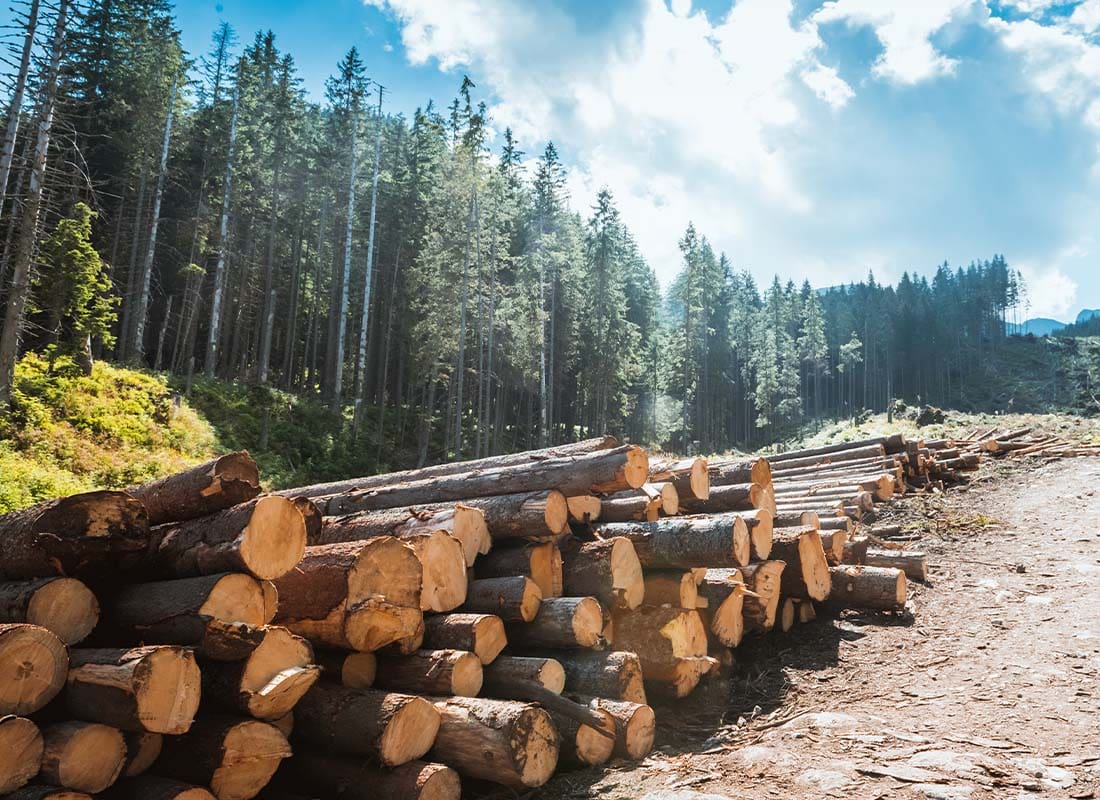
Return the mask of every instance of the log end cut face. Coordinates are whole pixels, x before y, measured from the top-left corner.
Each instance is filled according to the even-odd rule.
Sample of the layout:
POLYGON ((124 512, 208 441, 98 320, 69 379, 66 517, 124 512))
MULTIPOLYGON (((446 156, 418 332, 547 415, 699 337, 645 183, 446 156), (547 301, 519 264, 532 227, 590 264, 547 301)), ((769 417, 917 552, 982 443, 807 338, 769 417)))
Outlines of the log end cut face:
POLYGON ((626 450, 626 462, 623 468, 623 478, 629 487, 635 489, 641 488, 648 479, 649 467, 649 458, 643 448, 632 446, 626 450))
POLYGON ((37 726, 29 720, 18 716, 7 716, 0 719, 0 793, 5 794, 23 786, 37 774, 41 763, 44 747, 43 738, 37 726))
POLYGON ((62 723, 46 729, 44 733, 45 746, 42 764, 42 776, 45 782, 92 794, 104 791, 116 781, 123 767, 126 749, 122 733, 111 726, 88 723, 62 723))
POLYGON ((602 720, 601 729, 603 733, 588 725, 580 725, 577 730, 574 747, 577 760, 583 764, 590 766, 602 764, 606 762, 611 758, 615 743, 616 726, 614 717, 607 711, 597 707, 592 709, 602 720))
POLYGON ((519 777, 519 782, 525 787, 539 787, 550 779, 557 765, 559 753, 558 734, 549 714, 540 708, 528 707, 519 714, 513 724, 511 734, 516 771, 519 777))
POLYGON ((545 499, 544 516, 547 528, 552 534, 560 534, 568 531, 570 514, 569 501, 563 493, 557 490, 552 490, 546 493, 545 499))
POLYGON ((417 779, 417 783, 419 791, 418 800, 460 800, 461 794, 461 783, 459 775, 454 769, 437 764, 431 764, 422 770, 417 779))
POLYGON ((252 716, 262 720, 275 720, 288 714, 320 676, 320 669, 311 663, 313 658, 312 649, 306 640, 292 634, 284 628, 273 627, 266 630, 263 640, 247 659, 241 678, 240 689, 248 698, 247 705, 252 716))
POLYGON ((401 696, 403 699, 399 707, 394 711, 378 744, 379 759, 386 766, 398 766, 419 758, 426 754, 434 743, 440 726, 440 714, 433 704, 421 697, 411 696, 401 696))
POLYGON ((656 718, 653 709, 648 705, 639 705, 629 717, 625 727, 624 738, 624 748, 629 758, 636 760, 642 759, 652 751, 655 740, 656 730, 656 718))
POLYGON ((136 704, 137 718, 148 732, 176 735, 186 733, 190 728, 199 705, 201 686, 201 674, 193 652, 185 648, 169 647, 158 647, 144 657, 133 673, 132 688, 136 704))
POLYGON ((353 602, 374 596, 383 597, 394 605, 411 607, 420 605, 423 570, 420 559, 412 547, 393 537, 383 536, 373 538, 364 543, 348 575, 348 598, 353 602))
POLYGON ((451 660, 451 694, 457 696, 475 697, 480 693, 484 678, 483 669, 480 659, 472 652, 453 651, 454 655, 451 660))
POLYGON ((503 621, 495 615, 483 615, 473 624, 473 651, 478 657, 483 665, 491 664, 507 645, 507 636, 503 621))
POLYGON ((580 598, 574 606, 572 620, 573 637, 578 646, 587 648, 597 646, 601 640, 604 623, 602 607, 596 599, 591 597, 580 598))
POLYGON ((750 562, 752 555, 752 541, 747 524, 742 516, 734 516, 732 522, 733 556, 735 563, 742 566, 746 565, 750 562))
POLYGON ((709 499, 710 493, 710 484, 709 467, 707 459, 703 458, 697 458, 692 461, 689 478, 689 483, 692 494, 698 500, 705 501, 709 499))
POLYGON ((423 631, 423 614, 419 607, 396 606, 379 600, 372 599, 359 604, 345 615, 343 635, 349 645, 357 651, 368 652, 374 651, 393 643, 402 641, 423 631))
POLYGON ((65 682, 69 664, 68 655, 60 638, 44 628, 33 625, 16 624, 0 626, 0 714, 30 714, 43 707, 59 693, 65 682))
POLYGON ((241 534, 240 555, 243 562, 254 576, 266 580, 273 580, 286 574, 301 562, 304 555, 307 537, 306 521, 301 512, 292 500, 273 495, 260 498, 256 503, 248 524, 241 534))
MULTIPOLYGON (((827 558, 823 548, 819 533, 815 530, 809 530, 800 534, 798 542, 798 551, 803 581, 810 599, 822 601, 828 597, 831 591, 831 578, 827 558)), ((784 623, 786 620, 786 608, 784 608, 784 623)))
POLYGON ((65 643, 70 645, 81 641, 89 635, 99 619, 99 604, 94 594, 82 581, 63 577, 51 580, 35 591, 28 605, 26 622, 48 628, 65 643))
POLYGON ((774 512, 768 509, 760 508, 750 513, 751 522, 750 535, 753 555, 759 560, 767 560, 771 553, 774 524, 774 512))
POLYGON ((617 537, 612 547, 610 556, 611 566, 612 588, 620 608, 635 609, 644 602, 645 584, 642 566, 633 543, 624 537, 617 537))
POLYGON ((249 800, 254 797, 268 784, 282 760, 291 755, 291 750, 286 738, 277 728, 270 724, 254 720, 245 720, 234 726, 226 733, 221 751, 221 762, 214 772, 210 784, 211 790, 219 800, 249 800))
POLYGON ((268 604, 263 583, 248 575, 233 572, 222 577, 212 586, 198 613, 215 621, 230 623, 239 622, 254 626, 267 624, 268 604))

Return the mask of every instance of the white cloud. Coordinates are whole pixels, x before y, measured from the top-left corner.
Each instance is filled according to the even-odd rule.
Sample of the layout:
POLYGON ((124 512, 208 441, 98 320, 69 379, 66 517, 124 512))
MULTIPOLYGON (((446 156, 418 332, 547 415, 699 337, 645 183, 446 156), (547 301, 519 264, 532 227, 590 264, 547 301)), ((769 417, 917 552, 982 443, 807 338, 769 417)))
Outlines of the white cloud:
POLYGON ((1019 267, 1025 279, 1029 318, 1042 317, 1072 322, 1078 307, 1078 284, 1059 267, 1043 267, 1026 264, 1019 267))
POLYGON ((1095 33, 1100 30, 1100 0, 1086 0, 1075 7, 1068 20, 1068 24, 1087 33, 1095 33))
POLYGON ((805 70, 801 74, 802 80, 819 98, 834 108, 843 108, 855 94, 852 88, 840 77, 836 69, 819 64, 805 70))

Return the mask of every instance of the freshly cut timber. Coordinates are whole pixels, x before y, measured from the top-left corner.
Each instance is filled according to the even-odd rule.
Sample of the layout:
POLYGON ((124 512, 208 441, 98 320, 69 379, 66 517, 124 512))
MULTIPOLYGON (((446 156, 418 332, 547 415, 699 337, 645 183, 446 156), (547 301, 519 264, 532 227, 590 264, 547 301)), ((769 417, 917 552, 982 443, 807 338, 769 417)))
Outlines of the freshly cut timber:
POLYGON ((44 747, 43 737, 35 723, 28 719, 13 715, 0 716, 0 793, 7 794, 25 785, 38 773, 42 759, 44 747))
POLYGON ((812 527, 800 528, 783 528, 773 531, 772 546, 772 556, 786 564, 781 576, 781 591, 784 596, 799 599, 826 600, 831 589, 828 563, 819 533, 812 527))
POLYGON ((454 770, 444 765, 416 760, 391 769, 382 768, 365 760, 311 753, 298 753, 289 763, 290 771, 298 785, 318 796, 337 798, 341 800, 376 800, 381 797, 390 800, 460 800, 461 792, 460 778, 454 770))
POLYGON ((717 486, 750 483, 757 483, 761 485, 769 485, 772 481, 772 469, 767 459, 761 458, 743 460, 708 460, 708 472, 712 489, 717 486))
POLYGON ((127 731, 144 731, 173 735, 185 733, 192 725, 200 700, 201 676, 193 652, 186 648, 171 646, 153 646, 130 649, 74 649, 70 651, 70 667, 66 683, 65 705, 76 718, 97 722, 127 731))
POLYGON ((301 561, 306 544, 307 526, 305 518, 295 503, 283 497, 264 496, 203 518, 180 523, 171 523, 155 527, 151 534, 152 540, 146 567, 163 577, 187 577, 228 572, 246 572, 260 579, 272 580, 287 574, 301 561))
POLYGON ((682 661, 703 658, 707 655, 707 636, 698 611, 656 606, 642 606, 635 610, 616 614, 612 626, 614 649, 638 653, 645 681, 672 685, 678 696, 683 696, 679 690, 688 687, 687 692, 693 689, 702 673, 694 674, 694 678, 689 676, 690 670, 685 670, 682 661))
POLYGON ((665 516, 674 516, 680 513, 680 502, 679 493, 671 482, 656 482, 644 484, 641 490, 646 494, 660 498, 660 513, 665 516))
POLYGON ((518 647, 579 648, 596 647, 602 640, 603 610, 596 598, 588 597, 543 598, 534 620, 526 623, 511 623, 506 626, 508 641, 518 647))
POLYGON ((552 542, 524 544, 510 547, 498 547, 486 556, 479 559, 474 569, 476 575, 479 579, 524 576, 530 578, 538 587, 543 597, 560 597, 563 591, 562 556, 556 545, 552 542))
POLYGON ((68 645, 76 644, 88 636, 97 623, 99 616, 99 605, 95 596, 83 582, 72 578, 54 577, 0 583, 0 623, 24 622, 44 627, 52 632, 68 645))
POLYGON ((488 696, 506 699, 525 699, 517 696, 516 688, 518 684, 534 684, 559 695, 565 688, 565 672, 561 663, 554 658, 522 657, 509 656, 499 658, 484 668, 483 692, 488 696))
POLYGON ((418 648, 423 631, 421 604, 422 565, 412 548, 392 537, 379 537, 370 540, 308 547, 300 565, 275 583, 279 599, 275 622, 317 644, 371 652, 394 642, 409 642, 410 651, 418 648))
POLYGON ((420 606, 423 611, 448 612, 462 605, 467 593, 467 564, 461 543, 447 533, 436 531, 431 533, 409 534, 402 541, 411 547, 422 565, 422 584, 420 606))
POLYGON ((518 789, 542 786, 553 774, 559 755, 557 732, 550 716, 545 710, 525 703, 477 698, 446 698, 435 702, 441 719, 435 744, 431 751, 432 758, 452 767, 461 774, 518 789))
POLYGON ((859 565, 866 564, 867 556, 869 550, 870 538, 866 536, 852 536, 845 542, 842 564, 859 565))
POLYGON ((805 457, 827 455, 834 459, 837 453, 849 452, 855 449, 878 446, 883 448, 884 453, 895 452, 900 452, 905 449, 906 443, 905 436, 899 433, 888 436, 872 437, 867 439, 851 442, 843 442, 811 448, 795 450, 769 457, 772 463, 791 460, 805 457))
POLYGON ((645 586, 641 563, 631 541, 623 537, 613 536, 596 541, 581 543, 574 539, 568 540, 562 553, 563 565, 563 592, 570 596, 594 596, 605 608, 635 608, 641 604, 644 598, 645 586))
POLYGON ((387 657, 378 659, 374 685, 379 689, 392 691, 440 695, 477 696, 482 689, 483 675, 482 664, 476 655, 470 652, 455 650, 421 650, 407 656, 387 657))
POLYGON ((214 800, 214 796, 205 788, 167 778, 163 778, 151 775, 145 775, 140 777, 124 778, 118 781, 105 796, 109 800, 214 800))
POLYGON ((708 498, 704 500, 683 498, 680 502, 680 506, 687 514, 709 514, 736 511, 748 511, 762 507, 766 497, 765 487, 757 483, 743 483, 711 487, 708 498))
POLYGON ((119 559, 131 558, 145 551, 149 542, 149 526, 147 513, 141 503, 123 492, 97 491, 57 499, 0 516, 0 579, 15 580, 63 574, 76 577, 96 576, 118 566, 119 559))
POLYGON ((463 609, 464 613, 493 614, 506 621, 531 622, 539 612, 542 595, 537 584, 528 577, 519 576, 473 580, 469 584, 463 609))
POLYGON ((711 485, 707 459, 703 458, 691 458, 677 461, 654 461, 649 467, 649 481, 653 483, 667 482, 672 484, 676 490, 681 501, 690 500, 707 500, 711 485))
POLYGON ((583 524, 591 523, 601 518, 603 505, 601 498, 590 494, 581 494, 566 498, 570 521, 583 524))
POLYGON ((430 649, 452 649, 463 650, 475 653, 483 665, 493 662, 507 644, 507 637, 502 620, 497 615, 470 613, 454 613, 442 615, 435 615, 425 618, 424 646, 430 649))
POLYGON ((567 532, 569 528, 569 501, 563 493, 554 489, 514 494, 506 494, 472 498, 463 502, 483 513, 489 535, 494 542, 521 539, 541 539, 567 532))
POLYGON ((741 572, 747 589, 752 593, 745 592, 742 605, 744 633, 758 632, 771 630, 774 626, 780 598, 782 574, 786 563, 777 559, 763 562, 755 562, 742 568, 741 572))
POLYGON ((188 733, 182 736, 166 738, 161 756, 154 766, 158 774, 196 785, 207 786, 219 800, 248 800, 259 794, 271 779, 282 760, 291 756, 291 750, 285 736, 273 725, 253 719, 213 715, 200 718, 188 733))
POLYGON ((644 703, 578 696, 577 700, 611 714, 616 723, 616 737, 613 755, 618 758, 640 760, 644 758, 652 751, 656 732, 656 719, 652 708, 644 703))
POLYGON ((262 582, 248 575, 239 573, 224 573, 212 575, 129 585, 122 588, 108 607, 106 616, 109 624, 129 640, 155 644, 172 644, 203 647, 209 637, 219 638, 226 627, 211 624, 239 622, 249 626, 263 626, 267 620, 268 609, 262 582))
POLYGON ((927 567, 925 553, 916 551, 892 550, 868 548, 865 558, 865 563, 869 566, 894 568, 902 570, 909 579, 922 582, 927 581, 927 567))
POLYGON ((848 540, 848 533, 844 530, 820 530, 818 531, 827 560, 830 566, 835 566, 843 563, 844 555, 844 547, 848 540))
POLYGON ((761 508, 750 511, 741 512, 737 513, 745 522, 748 529, 751 549, 751 556, 753 560, 767 560, 771 552, 773 528, 775 527, 773 511, 761 508))
POLYGON ((44 628, 33 624, 0 624, 0 714, 31 714, 41 709, 56 696, 64 685, 69 665, 69 659, 65 646, 57 636, 44 628))
POLYGON ((614 493, 602 498, 599 519, 604 522, 654 521, 663 516, 678 514, 679 501, 677 491, 671 482, 657 483, 647 483, 638 489, 614 493))
MULTIPOLYGON (((411 535, 440 531, 451 535, 462 544, 467 566, 472 566, 479 555, 489 552, 492 543, 483 511, 461 503, 407 508, 384 509, 323 518, 321 530, 309 539, 308 545, 317 545, 366 540, 380 536, 391 536, 401 539, 411 535)), ((327 507, 338 506, 339 496, 330 501, 327 507)))
POLYGON ((325 679, 333 680, 349 688, 362 689, 372 688, 377 670, 377 657, 374 653, 331 650, 320 650, 315 653, 315 659, 322 670, 322 674, 325 679))
POLYGON ((630 540, 643 567, 689 569, 699 567, 736 567, 748 562, 751 553, 747 526, 741 517, 731 514, 711 516, 673 517, 653 522, 621 523, 600 524, 595 531, 604 539, 621 536, 630 540))
POLYGON ((605 763, 611 758, 616 742, 616 719, 611 713, 596 706, 589 709, 600 717, 599 730, 570 716, 548 709, 560 738, 559 764, 581 768, 605 763))
POLYGON ((312 748, 358 756, 371 756, 387 767, 397 766, 422 757, 431 747, 439 727, 440 714, 433 704, 420 697, 374 690, 358 690, 323 682, 315 685, 295 708, 294 735, 312 748))
MULTIPOLYGON (((776 528, 806 526, 821 526, 826 520, 816 511, 808 510, 798 511, 779 511, 773 518, 773 526, 776 528)), ((835 508, 828 513, 835 516, 835 508)), ((845 519, 842 524, 847 527, 848 523, 845 519)))
POLYGON ((126 756, 121 777, 134 777, 145 773, 153 764, 159 756, 163 745, 163 738, 161 734, 145 732, 123 732, 126 748, 126 756))
POLYGON ((783 597, 780 606, 778 614, 778 624, 779 630, 783 633, 788 633, 793 627, 797 619, 797 602, 794 598, 788 597, 783 597))
POLYGON ((554 657, 564 669, 566 686, 569 691, 591 696, 608 698, 644 704, 646 700, 641 663, 636 653, 622 650, 602 651, 575 650, 554 652, 554 657))
POLYGON ((645 575, 645 600, 648 605, 667 605, 687 609, 694 609, 698 607, 698 591, 693 571, 665 570, 650 570, 645 575))
POLYGON ((126 754, 125 743, 121 732, 111 726, 85 722, 63 722, 45 727, 42 732, 44 745, 40 777, 46 783, 92 794, 100 792, 113 784, 121 774, 126 754))
POLYGON ((847 565, 829 568, 832 578, 832 591, 829 602, 836 607, 865 610, 897 611, 904 607, 907 597, 907 583, 905 573, 898 569, 880 567, 847 565))
POLYGON ((260 493, 258 466, 246 451, 225 455, 185 471, 156 480, 127 488, 126 492, 144 504, 148 513, 150 525, 172 522, 180 522, 207 516, 253 499, 260 493))
POLYGON ((536 464, 544 461, 587 454, 620 447, 615 437, 606 436, 542 449, 489 457, 476 460, 452 462, 400 472, 371 476, 286 490, 278 493, 288 496, 317 497, 355 492, 399 482, 403 483, 488 469, 536 464))
POLYGON ((698 586, 699 595, 708 600, 708 607, 699 613, 704 620, 708 630, 718 643, 726 647, 737 647, 740 643, 744 632, 743 605, 745 594, 745 588, 742 575, 739 570, 708 570, 705 578, 698 586))
POLYGON ((213 699, 227 709, 263 720, 271 721, 286 716, 320 676, 320 668, 313 663, 313 652, 307 641, 278 626, 270 626, 263 629, 262 637, 248 657, 240 661, 205 664, 202 671, 202 691, 205 699, 213 699))

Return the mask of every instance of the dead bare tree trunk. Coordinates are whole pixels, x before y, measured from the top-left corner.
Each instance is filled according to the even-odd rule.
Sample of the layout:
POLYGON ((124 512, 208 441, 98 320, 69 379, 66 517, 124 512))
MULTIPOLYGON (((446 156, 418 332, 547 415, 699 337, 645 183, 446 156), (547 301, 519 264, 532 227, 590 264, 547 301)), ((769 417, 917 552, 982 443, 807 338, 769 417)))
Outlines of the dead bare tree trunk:
POLYGON ((40 0, 31 0, 25 27, 25 37, 18 72, 10 106, 0 159, 0 209, 2 209, 5 199, 11 170, 29 70, 30 61, 39 14, 40 0))

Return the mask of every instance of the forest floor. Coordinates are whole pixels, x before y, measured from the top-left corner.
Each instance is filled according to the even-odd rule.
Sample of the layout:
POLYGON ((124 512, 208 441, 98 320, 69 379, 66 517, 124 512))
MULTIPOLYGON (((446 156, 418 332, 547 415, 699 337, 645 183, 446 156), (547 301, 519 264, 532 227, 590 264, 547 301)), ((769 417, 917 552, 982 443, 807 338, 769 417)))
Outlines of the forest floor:
POLYGON ((858 616, 824 619, 750 641, 736 650, 737 666, 726 678, 711 679, 686 700, 656 705, 659 723, 657 749, 642 763, 615 762, 607 769, 565 773, 534 795, 540 798, 691 800, 817 798, 931 798, 974 800, 989 798, 1100 798, 1100 529, 1100 459, 1077 459, 1040 465, 1002 461, 988 464, 970 485, 936 496, 909 496, 887 511, 888 522, 917 525, 924 531, 919 547, 929 554, 930 582, 911 585, 912 617, 858 616))

